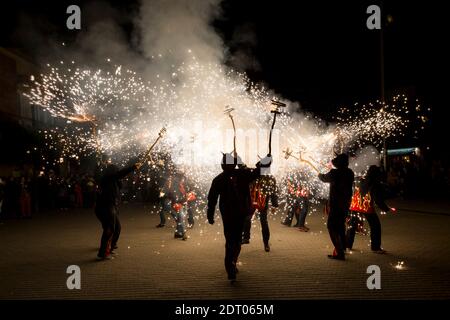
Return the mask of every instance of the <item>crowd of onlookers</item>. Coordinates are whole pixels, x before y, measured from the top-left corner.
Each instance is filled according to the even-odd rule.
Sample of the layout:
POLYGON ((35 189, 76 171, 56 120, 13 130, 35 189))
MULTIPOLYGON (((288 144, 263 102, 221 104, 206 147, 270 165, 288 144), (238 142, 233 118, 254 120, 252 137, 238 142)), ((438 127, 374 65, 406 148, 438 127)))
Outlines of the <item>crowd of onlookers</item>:
MULTIPOLYGON (((33 174, 32 171, 22 170, 14 170, 9 177, 0 177, 0 219, 19 218, 31 218, 33 214, 44 211, 48 211, 55 210, 64 211, 70 208, 93 208, 95 203, 97 188, 95 178, 93 174, 74 174, 67 176, 59 175, 55 170, 50 170, 33 174)), ((157 191, 158 187, 154 179, 148 179, 135 176, 123 180, 122 195, 122 199, 126 201, 157 201, 158 192, 157 191)))
MULTIPOLYGON (((31 218, 33 214, 43 211, 56 210, 64 211, 70 208, 94 208, 96 192, 96 183, 93 174, 73 174, 65 177, 52 170, 33 174, 24 170, 16 170, 8 177, 0 177, 0 219, 15 218, 31 218)), ((434 197, 447 197, 450 193, 450 167, 441 161, 437 160, 427 165, 417 157, 406 157, 398 156, 390 159, 388 169, 384 176, 391 197, 413 198, 434 197)), ((159 191, 158 180, 135 176, 123 180, 122 198, 127 201, 134 201, 157 202, 159 191)))
POLYGON ((450 194, 450 168, 441 161, 437 160, 433 161, 427 165, 417 157, 399 157, 391 158, 385 178, 392 196, 399 196, 404 198, 442 197, 450 194))
POLYGON ((14 171, 10 177, 4 178, 0 178, 0 218, 31 218, 32 214, 40 211, 57 209, 62 210, 66 210, 69 208, 90 208, 94 206, 95 199, 96 185, 93 177, 89 175, 74 175, 67 177, 58 176, 52 169, 46 173, 42 172, 36 175, 28 174, 18 171, 14 171))

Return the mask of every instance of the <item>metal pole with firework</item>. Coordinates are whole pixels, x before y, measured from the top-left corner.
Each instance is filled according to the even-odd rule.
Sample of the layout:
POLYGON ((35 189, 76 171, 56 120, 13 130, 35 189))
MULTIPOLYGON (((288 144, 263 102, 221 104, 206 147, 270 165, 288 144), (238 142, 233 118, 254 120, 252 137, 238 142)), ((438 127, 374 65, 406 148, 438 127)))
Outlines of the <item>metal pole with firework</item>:
POLYGON ((288 148, 282 152, 285 154, 285 158, 286 160, 290 158, 291 157, 301 162, 303 162, 307 164, 318 173, 320 173, 320 170, 310 161, 302 157, 302 151, 299 151, 299 157, 297 157, 293 155, 293 151, 288 148))
POLYGON ((291 157, 297 160, 301 160, 300 159, 293 155, 293 151, 289 148, 286 148, 286 150, 283 150, 283 152, 285 155, 285 159, 287 160, 291 157))
POLYGON ((269 150, 268 154, 271 155, 272 153, 272 132, 273 132, 276 121, 276 119, 277 115, 282 113, 281 110, 281 108, 285 108, 286 106, 286 104, 275 100, 272 100, 271 104, 276 106, 274 110, 271 110, 271 114, 272 112, 274 115, 272 124, 269 136, 269 150))
POLYGON ((302 156, 303 152, 301 151, 299 151, 299 157, 301 162, 304 162, 311 166, 317 173, 320 173, 320 171, 313 163, 308 160, 303 158, 302 156))
POLYGON ((232 113, 233 110, 234 112, 234 108, 227 106, 225 108, 224 114, 227 114, 231 120, 233 128, 234 133, 233 144, 233 154, 236 160, 237 158, 236 140, 236 129, 232 113))
POLYGON ((156 140, 154 142, 149 148, 144 155, 142 159, 142 160, 137 163, 138 168, 140 168, 144 163, 149 156, 151 152, 154 147, 158 142, 164 135, 166 132, 167 131, 165 127, 163 127, 158 134, 158 136, 156 140))

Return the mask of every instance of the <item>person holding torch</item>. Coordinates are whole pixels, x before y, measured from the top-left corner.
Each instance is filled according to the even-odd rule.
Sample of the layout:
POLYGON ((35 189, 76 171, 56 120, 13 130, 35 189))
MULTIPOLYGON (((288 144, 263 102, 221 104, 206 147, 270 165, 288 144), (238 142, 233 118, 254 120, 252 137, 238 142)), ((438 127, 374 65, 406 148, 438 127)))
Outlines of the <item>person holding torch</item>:
POLYGON ((100 246, 97 257, 98 260, 107 260, 111 259, 111 254, 114 249, 117 249, 117 244, 121 230, 121 226, 118 213, 118 207, 120 200, 120 190, 122 186, 121 180, 130 173, 140 168, 142 164, 139 162, 128 167, 119 170, 110 160, 104 157, 103 160, 104 169, 99 175, 97 186, 97 194, 95 208, 95 212, 96 216, 101 223, 103 231, 101 237, 100 246))

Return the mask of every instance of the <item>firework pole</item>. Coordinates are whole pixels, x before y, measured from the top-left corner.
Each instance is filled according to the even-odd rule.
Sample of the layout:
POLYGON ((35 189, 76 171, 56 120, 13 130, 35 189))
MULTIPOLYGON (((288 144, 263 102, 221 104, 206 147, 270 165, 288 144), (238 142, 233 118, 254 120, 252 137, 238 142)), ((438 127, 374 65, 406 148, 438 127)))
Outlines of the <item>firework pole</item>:
POLYGON ((318 173, 320 173, 320 170, 313 164, 308 160, 303 158, 302 156, 302 152, 300 150, 299 154, 299 158, 301 162, 304 162, 311 166, 311 168, 312 168, 318 173))
POLYGON ((146 152, 142 160, 137 163, 138 168, 140 168, 149 156, 151 152, 154 147, 163 136, 166 132, 167 131, 165 127, 163 127, 158 134, 158 136, 156 140, 154 142, 149 148, 146 152))
POLYGON ((269 150, 268 154, 272 155, 271 151, 272 145, 272 133, 276 122, 276 118, 278 114, 281 114, 281 108, 287 107, 285 106, 287 105, 283 103, 275 100, 272 100, 272 105, 274 105, 276 106, 274 110, 271 110, 271 113, 275 114, 274 115, 272 124, 269 136, 269 150))
POLYGON ((291 157, 295 159, 300 161, 300 159, 293 155, 293 151, 289 148, 286 148, 286 150, 283 150, 284 155, 285 153, 285 158, 286 160, 290 158, 291 157))
POLYGON ((302 156, 302 152, 301 151, 297 152, 299 153, 299 157, 297 157, 293 155, 293 151, 288 148, 285 150, 283 150, 284 155, 285 153, 285 158, 286 160, 290 158, 291 157, 299 161, 299 162, 303 162, 309 165, 318 173, 320 173, 319 169, 311 162, 308 160, 303 158, 302 156))
POLYGON ((234 133, 233 144, 233 154, 236 159, 237 157, 236 140, 236 129, 232 113, 232 111, 235 109, 228 106, 227 105, 225 110, 224 113, 228 115, 231 120, 233 128, 234 133))

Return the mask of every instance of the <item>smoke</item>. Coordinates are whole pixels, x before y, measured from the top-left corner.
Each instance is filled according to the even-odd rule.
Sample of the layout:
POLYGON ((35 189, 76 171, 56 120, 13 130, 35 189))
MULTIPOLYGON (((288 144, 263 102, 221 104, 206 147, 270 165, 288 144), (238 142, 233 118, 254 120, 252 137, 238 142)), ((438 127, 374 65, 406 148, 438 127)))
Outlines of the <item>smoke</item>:
POLYGON ((103 1, 96 1, 87 4, 81 8, 82 20, 82 30, 76 33, 76 38, 74 42, 68 50, 63 50, 65 55, 71 55, 71 59, 75 59, 79 64, 101 66, 108 58, 113 60, 118 64, 125 64, 138 70, 144 63, 137 50, 133 48, 128 35, 124 30, 123 26, 132 23, 132 19, 129 15, 125 15, 118 9, 103 1))
POLYGON ((372 146, 367 146, 361 149, 356 152, 355 156, 350 159, 349 167, 353 170, 356 176, 364 175, 368 168, 373 165, 380 166, 380 154, 377 149, 372 146))
MULTIPOLYGON (((236 49, 230 55, 222 40, 212 25, 212 21, 221 15, 220 0, 199 0, 195 1, 175 0, 140 1, 138 8, 128 15, 104 2, 96 2, 82 8, 82 28, 71 47, 63 47, 58 43, 55 47, 61 49, 55 60, 76 60, 77 64, 102 68, 105 64, 109 72, 127 75, 126 81, 117 80, 121 85, 146 83, 142 96, 136 97, 135 102, 118 97, 113 112, 100 111, 95 104, 85 103, 83 107, 87 115, 93 115, 99 122, 99 139, 104 146, 110 146, 108 152, 128 158, 136 156, 147 148, 163 125, 167 128, 167 134, 158 147, 160 151, 169 151, 175 163, 186 168, 202 182, 209 184, 211 177, 220 170, 221 152, 230 152, 233 148, 233 132, 230 118, 223 112, 226 106, 234 108, 232 115, 238 129, 237 150, 243 160, 251 166, 268 152, 268 139, 273 117, 271 99, 285 101, 288 107, 278 116, 273 138, 272 153, 274 157, 273 174, 283 175, 290 170, 306 168, 313 173, 308 163, 323 172, 328 169, 327 164, 332 156, 336 137, 332 128, 325 125, 313 115, 302 112, 299 104, 285 100, 263 86, 253 84, 242 72, 230 70, 224 63, 226 59, 242 70, 259 68, 251 52, 256 45, 256 38, 248 24, 239 28, 231 43, 236 49), (128 32, 124 31, 123 24, 128 26, 128 32), (289 147, 293 151, 288 155, 289 147)), ((371 157, 363 152, 357 159, 362 162, 371 157)), ((316 190, 325 186, 317 181, 316 190)), ((91 81, 90 87, 97 85, 91 81)))
POLYGON ((20 13, 18 17, 18 24, 11 36, 13 46, 17 46, 21 48, 26 52, 32 53, 32 58, 39 62, 43 62, 47 60, 48 57, 57 57, 60 51, 55 44, 55 40, 53 36, 57 34, 57 28, 44 19, 39 17, 34 17, 24 13, 20 13))
POLYGON ((63 60, 68 61, 75 60, 78 65, 101 67, 108 57, 113 59, 120 64, 125 64, 137 69, 145 65, 145 61, 130 41, 130 37, 124 30, 123 25, 133 25, 132 16, 129 9, 126 14, 102 0, 93 2, 88 2, 81 6, 81 30, 67 30, 65 20, 68 16, 63 5, 59 5, 60 15, 56 21, 50 22, 48 16, 34 12, 27 12, 27 6, 20 14, 17 26, 12 36, 17 46, 24 49, 38 64, 44 65, 50 62, 63 60))
POLYGON ((154 1, 141 1, 138 16, 135 20, 136 31, 135 38, 143 55, 148 59, 163 58, 157 62, 159 67, 166 66, 179 65, 189 59, 193 53, 201 63, 221 63, 224 56, 223 42, 211 25, 212 20, 220 15, 220 0, 206 0, 194 1, 174 0, 170 1, 156 0, 154 1))
POLYGON ((257 38, 255 32, 255 26, 247 23, 239 26, 234 30, 233 35, 231 40, 228 44, 229 47, 228 62, 232 67, 238 70, 247 71, 260 71, 261 65, 260 67, 259 61, 255 58, 254 51, 257 44, 257 38))

